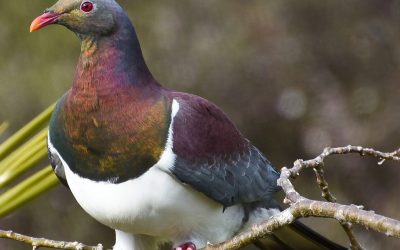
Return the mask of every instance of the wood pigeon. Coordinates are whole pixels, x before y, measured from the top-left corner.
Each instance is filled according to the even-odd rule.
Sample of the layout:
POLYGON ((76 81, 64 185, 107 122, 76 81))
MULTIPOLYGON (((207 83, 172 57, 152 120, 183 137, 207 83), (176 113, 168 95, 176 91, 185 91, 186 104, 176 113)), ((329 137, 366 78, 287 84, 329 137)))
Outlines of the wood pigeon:
MULTIPOLYGON (((115 250, 153 250, 162 242, 172 242, 174 249, 193 250, 204 247, 208 242, 215 243, 224 241, 254 224, 265 220, 280 210, 273 197, 278 190, 277 181, 279 174, 259 150, 250 143, 216 105, 198 96, 171 90, 161 86, 153 77, 145 63, 133 25, 121 7, 113 0, 60 0, 32 22, 30 30, 34 31, 51 24, 60 24, 74 32, 81 39, 81 52, 72 86, 64 96, 60 98, 51 118, 48 140, 49 156, 55 172, 62 182, 69 187, 75 198, 85 211, 101 223, 115 229, 116 237, 115 250)), ((293 228, 320 249, 344 249, 298 223, 293 228)), ((279 242, 281 249, 287 249, 294 244, 285 244, 278 236, 272 236, 271 242, 279 242)))

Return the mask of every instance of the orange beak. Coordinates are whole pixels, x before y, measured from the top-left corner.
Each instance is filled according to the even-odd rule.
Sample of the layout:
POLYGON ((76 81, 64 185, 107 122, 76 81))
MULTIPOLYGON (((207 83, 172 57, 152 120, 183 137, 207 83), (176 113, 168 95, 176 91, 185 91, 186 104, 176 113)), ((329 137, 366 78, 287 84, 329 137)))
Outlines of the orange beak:
POLYGON ((30 27, 30 32, 32 32, 40 29, 48 25, 56 23, 60 15, 52 12, 47 12, 43 14, 34 19, 30 27))

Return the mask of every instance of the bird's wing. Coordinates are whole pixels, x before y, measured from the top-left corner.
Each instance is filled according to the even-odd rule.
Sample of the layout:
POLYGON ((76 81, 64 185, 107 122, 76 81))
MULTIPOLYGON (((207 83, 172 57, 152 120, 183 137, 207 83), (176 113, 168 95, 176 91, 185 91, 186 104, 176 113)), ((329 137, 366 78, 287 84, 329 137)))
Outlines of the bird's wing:
MULTIPOLYGON (((48 138, 48 143, 47 147, 48 151, 48 157, 51 165, 56 175, 62 184, 69 188, 66 178, 64 170, 63 162, 61 159, 61 157, 58 152, 53 145, 51 141, 50 135, 51 133, 49 129, 48 138)), ((58 111, 60 104, 64 101, 66 94, 65 94, 58 101, 54 111, 53 110, 53 115, 58 111)))
POLYGON ((279 175, 266 158, 248 140, 244 138, 238 130, 222 111, 215 105, 206 100, 196 96, 176 92, 173 97, 179 104, 179 110, 174 118, 173 125, 173 151, 177 157, 171 171, 179 180, 191 186, 226 207, 240 203, 251 203, 257 201, 269 201, 278 189, 276 181, 279 175))
POLYGON ((63 164, 58 153, 53 150, 50 145, 50 143, 49 142, 48 149, 48 158, 49 156, 50 163, 54 171, 54 172, 62 184, 69 188, 66 178, 63 164))

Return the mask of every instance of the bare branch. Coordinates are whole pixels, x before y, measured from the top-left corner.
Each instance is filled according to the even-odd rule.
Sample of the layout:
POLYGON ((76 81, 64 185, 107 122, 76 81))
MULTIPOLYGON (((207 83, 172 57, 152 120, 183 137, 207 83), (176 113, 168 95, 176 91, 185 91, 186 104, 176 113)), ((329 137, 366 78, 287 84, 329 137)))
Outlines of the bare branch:
POLYGON ((6 238, 22 242, 30 245, 34 248, 32 249, 37 249, 41 247, 53 248, 57 249, 76 250, 107 250, 100 244, 96 246, 88 246, 81 243, 75 242, 56 241, 43 238, 36 238, 16 233, 15 233, 11 231, 6 231, 0 230, 0 238, 6 238))
POLYGON ((336 199, 329 190, 328 183, 324 177, 323 166, 325 158, 332 155, 341 154, 357 153, 363 156, 367 155, 377 158, 380 165, 386 160, 391 160, 400 161, 399 153, 400 149, 389 153, 380 152, 370 148, 365 148, 358 146, 349 146, 344 147, 332 148, 325 148, 321 154, 315 158, 307 161, 299 160, 295 161, 293 167, 289 169, 285 167, 281 169, 281 175, 278 181, 278 185, 281 186, 286 196, 284 202, 290 205, 287 209, 273 216, 267 221, 259 225, 254 226, 248 231, 236 236, 230 240, 219 244, 209 245, 204 250, 228 250, 238 249, 256 240, 264 237, 276 230, 291 223, 298 218, 307 217, 316 217, 333 218, 337 220, 341 223, 349 238, 352 249, 363 249, 356 239, 354 234, 351 229, 351 223, 358 224, 386 235, 400 238, 400 221, 376 214, 372 211, 365 211, 362 206, 348 205, 344 205, 336 203, 336 199), (317 201, 308 199, 300 195, 289 180, 298 176, 304 168, 313 168, 323 196, 328 202, 317 201))
POLYGON ((297 218, 313 216, 314 217, 320 217, 333 218, 341 222, 349 222, 359 224, 369 229, 371 229, 389 236, 398 237, 400 238, 400 221, 395 220, 381 215, 376 214, 372 211, 363 210, 363 206, 349 205, 344 205, 335 203, 310 200, 299 195, 288 178, 290 175, 290 170, 286 168, 283 168, 281 177, 278 181, 287 195, 291 193, 289 200, 292 205, 288 208, 292 210, 292 215, 297 218))

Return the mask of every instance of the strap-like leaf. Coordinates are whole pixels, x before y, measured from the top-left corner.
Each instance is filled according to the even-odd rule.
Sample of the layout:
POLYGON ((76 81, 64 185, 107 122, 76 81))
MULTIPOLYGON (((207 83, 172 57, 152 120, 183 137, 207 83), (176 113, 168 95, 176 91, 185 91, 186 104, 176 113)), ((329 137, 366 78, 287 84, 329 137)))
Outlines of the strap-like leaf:
POLYGON ((0 176, 7 170, 15 168, 30 158, 34 155, 41 149, 46 149, 46 144, 47 134, 48 128, 47 127, 43 129, 28 141, 21 146, 17 148, 1 161, 0 162, 0 176))
POLYGON ((0 218, 8 214, 22 205, 26 203, 54 186, 59 183, 58 179, 54 174, 51 166, 48 166, 43 169, 28 178, 22 182, 1 195, 0 196, 0 218))
POLYGON ((40 128, 44 126, 48 123, 52 112, 55 106, 55 104, 53 104, 26 125, 14 134, 2 144, 0 144, 0 159, 4 158, 4 157, 17 147, 20 144, 28 138, 40 128))

